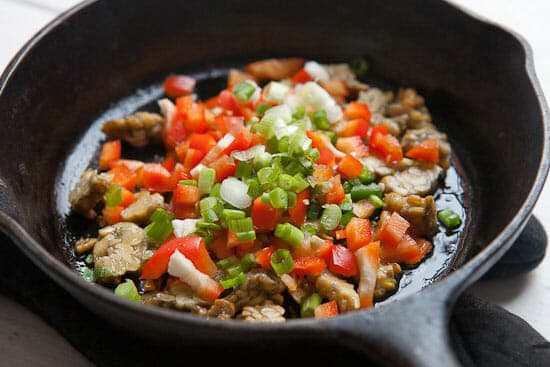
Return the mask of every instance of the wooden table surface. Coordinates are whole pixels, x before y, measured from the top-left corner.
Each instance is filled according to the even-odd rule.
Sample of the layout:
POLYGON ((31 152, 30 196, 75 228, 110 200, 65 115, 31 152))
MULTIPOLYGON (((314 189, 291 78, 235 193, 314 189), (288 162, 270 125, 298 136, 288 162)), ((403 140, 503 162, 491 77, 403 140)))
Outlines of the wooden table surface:
MULTIPOLYGON (((2 364, 15 366, 19 365, 48 366, 60 364, 75 366, 92 365, 60 335, 37 316, 25 308, 7 297, 0 295, 0 349, 2 356, 2 364)), ((536 71, 546 95, 550 97, 550 27, 547 19, 550 12, 550 0, 532 0, 528 2, 520 0, 452 0, 458 4, 523 35, 532 46, 534 53, 536 71)), ((524 319, 546 338, 550 340, 550 258, 548 254, 538 268, 527 274, 510 279, 502 280, 481 281, 472 286, 469 291, 482 298, 500 305, 524 319)), ((42 27, 63 11, 79 2, 74 0, 0 0, 0 70, 3 70, 18 49, 42 27)), ((550 186, 546 184, 535 208, 534 212, 549 232, 550 226, 550 186)))

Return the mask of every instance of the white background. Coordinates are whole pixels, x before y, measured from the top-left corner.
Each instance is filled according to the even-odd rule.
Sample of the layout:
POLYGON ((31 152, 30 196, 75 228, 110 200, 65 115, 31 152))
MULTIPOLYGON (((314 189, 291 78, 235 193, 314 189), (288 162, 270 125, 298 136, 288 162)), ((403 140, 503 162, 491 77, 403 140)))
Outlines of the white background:
MULTIPOLYGON (((47 365, 63 360, 66 365, 88 365, 87 361, 53 330, 29 311, 7 298, 0 296, 0 344, 4 350, 3 361, 17 361, 23 365, 34 364, 47 365)), ((546 96, 550 96, 550 28, 547 23, 550 12, 550 0, 451 0, 455 3, 521 34, 532 45, 535 62, 535 69, 546 96)), ((511 279, 479 282, 472 287, 470 291, 485 299, 498 304, 523 318, 544 336, 550 340, 550 255, 547 255, 542 264, 536 269, 528 274, 511 279)), ((79 2, 74 0, 0 0, 0 70, 3 70, 11 58, 24 43, 43 26, 61 12, 79 2)), ((550 185, 545 185, 534 212, 546 227, 550 229, 550 185)))

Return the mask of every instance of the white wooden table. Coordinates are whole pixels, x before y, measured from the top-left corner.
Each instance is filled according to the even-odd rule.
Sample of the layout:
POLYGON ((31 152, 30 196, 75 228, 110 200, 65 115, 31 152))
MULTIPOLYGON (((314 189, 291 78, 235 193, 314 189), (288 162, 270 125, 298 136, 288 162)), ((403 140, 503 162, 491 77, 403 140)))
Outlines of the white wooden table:
MULTIPOLYGON (((62 360, 64 365, 79 366, 91 365, 88 361, 54 330, 25 308, 5 297, 0 296, 0 348, 3 362, 12 365, 56 365, 62 360)), ((458 4, 523 35, 534 49, 535 69, 546 95, 550 97, 550 26, 547 21, 550 10, 550 0, 506 0, 451 0, 458 4)), ((471 287, 470 291, 484 299, 500 305, 524 319, 545 337, 550 340, 550 255, 547 255, 542 264, 536 269, 528 274, 505 280, 495 280, 479 282, 471 287)), ((0 0, 0 70, 3 70, 12 57, 29 38, 58 14, 76 4, 77 0, 0 0)), ((534 211, 550 234, 550 184, 546 184, 534 211)))

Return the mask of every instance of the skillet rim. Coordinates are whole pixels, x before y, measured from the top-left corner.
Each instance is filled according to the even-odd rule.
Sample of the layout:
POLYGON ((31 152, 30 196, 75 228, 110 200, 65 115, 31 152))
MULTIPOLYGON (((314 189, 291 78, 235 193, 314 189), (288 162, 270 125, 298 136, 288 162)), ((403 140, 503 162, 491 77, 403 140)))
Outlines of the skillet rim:
MULTIPOLYGON (((356 313, 371 312, 375 309, 364 310, 341 315, 336 318, 324 320, 293 319, 283 323, 245 323, 235 320, 204 319, 191 314, 155 307, 147 307, 116 296, 105 287, 87 282, 78 274, 53 256, 28 234, 20 224, 4 212, 0 211, 0 227, 37 266, 66 290, 70 288, 85 292, 91 297, 99 298, 101 302, 126 309, 138 317, 149 317, 196 326, 237 331, 271 332, 277 330, 286 330, 301 329, 305 326, 313 327, 339 319, 353 317, 356 313)), ((541 159, 534 182, 525 201, 520 205, 514 217, 494 239, 481 251, 460 267, 452 271, 427 288, 432 288, 437 283, 441 285, 447 298, 451 301, 459 292, 477 279, 504 254, 519 234, 529 218, 543 188, 550 166, 550 112, 534 68, 533 53, 529 44, 520 34, 448 0, 441 0, 447 6, 464 15, 510 36, 521 46, 524 52, 524 64, 526 75, 537 98, 541 113, 544 135, 541 159)), ((9 63, 0 77, 0 98, 11 77, 17 70, 18 65, 41 39, 54 30, 62 23, 84 9, 98 2, 100 0, 85 0, 60 14, 41 29, 19 50, 9 63)), ((421 289, 418 294, 426 289, 421 289)), ((0 176, 0 188, 2 183, 0 176)))

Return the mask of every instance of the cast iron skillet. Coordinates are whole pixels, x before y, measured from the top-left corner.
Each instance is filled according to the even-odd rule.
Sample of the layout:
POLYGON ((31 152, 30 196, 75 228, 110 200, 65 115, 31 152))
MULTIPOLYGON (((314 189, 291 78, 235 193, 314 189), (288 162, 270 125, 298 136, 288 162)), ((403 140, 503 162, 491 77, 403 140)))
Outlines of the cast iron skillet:
POLYGON ((458 365, 451 348, 447 328, 449 311, 459 293, 478 278, 504 254, 525 225, 543 185, 549 167, 548 111, 533 69, 531 50, 522 38, 440 1, 384 0, 331 2, 307 1, 235 2, 118 0, 85 2, 65 13, 39 32, 17 55, 0 79, 0 210, 0 226, 40 268, 94 312, 150 341, 207 347, 212 351, 284 351, 294 347, 295 353, 313 352, 326 356, 336 349, 353 350, 374 363, 425 366, 458 365), (243 63, 262 57, 301 56, 322 61, 345 61, 368 54, 372 71, 394 85, 414 86, 424 95, 440 129, 448 133, 464 177, 472 188, 468 219, 456 257, 440 273, 439 279, 420 291, 371 310, 349 313, 330 320, 290 320, 283 324, 270 325, 201 319, 185 313, 126 302, 102 287, 85 282, 68 264, 59 203, 67 199, 58 195, 69 189, 63 175, 77 176, 89 164, 102 136, 88 124, 110 108, 110 104, 132 94, 117 110, 131 109, 146 101, 147 94, 136 94, 136 90, 159 82, 167 74, 175 71, 204 70, 243 63))

